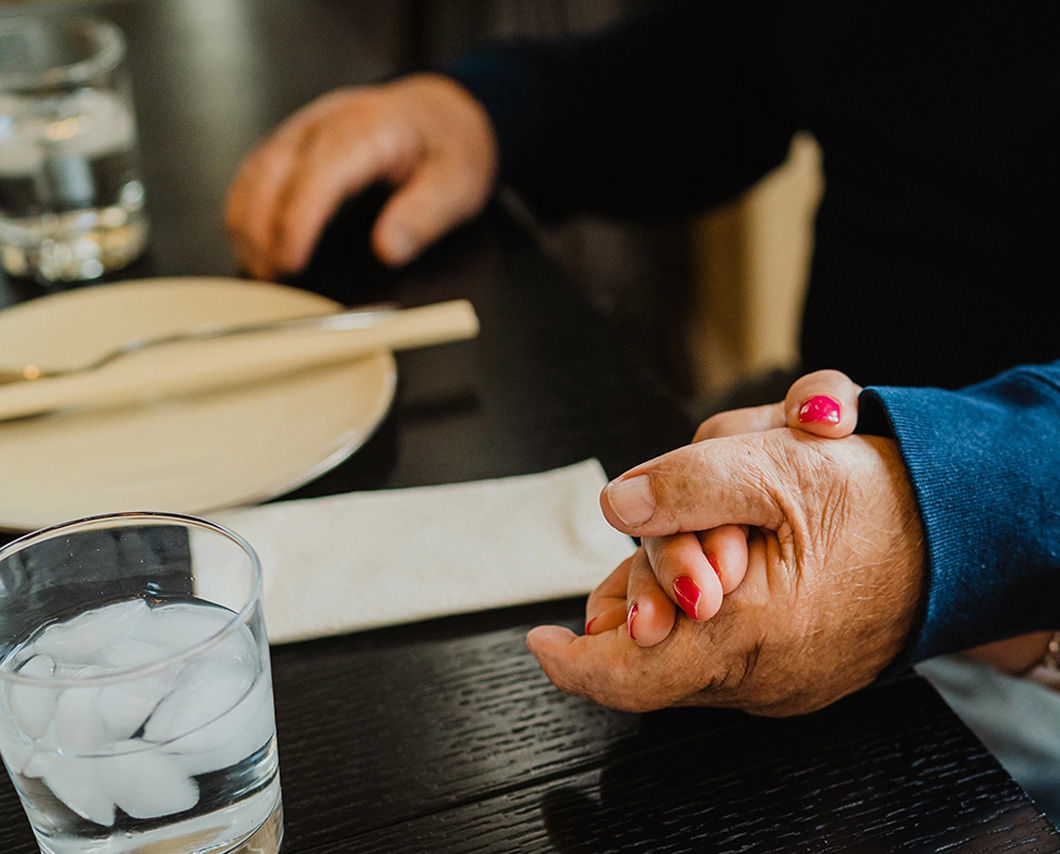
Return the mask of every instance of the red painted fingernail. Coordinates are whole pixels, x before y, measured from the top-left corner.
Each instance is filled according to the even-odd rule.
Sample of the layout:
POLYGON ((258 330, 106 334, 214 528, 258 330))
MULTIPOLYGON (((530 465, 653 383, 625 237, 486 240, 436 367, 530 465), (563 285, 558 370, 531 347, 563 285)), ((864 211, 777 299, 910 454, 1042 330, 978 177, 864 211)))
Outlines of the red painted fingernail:
POLYGON ((698 619, 697 605, 702 593, 689 576, 681 576, 676 579, 673 584, 674 593, 678 603, 684 612, 693 620, 698 619))
POLYGON ((635 640, 635 637, 633 627, 633 622, 638 612, 638 606, 635 602, 630 608, 627 615, 627 630, 630 638, 635 640))
POLYGON ((800 423, 823 423, 838 424, 841 418, 841 408, 839 403, 833 398, 823 395, 817 395, 806 400, 799 410, 798 415, 800 423))
POLYGON ((585 628, 585 634, 589 634, 591 629, 592 624, 594 623, 596 618, 592 618, 586 623, 585 628))
POLYGON ((712 568, 719 577, 720 579, 720 570, 719 565, 716 558, 713 553, 707 552, 705 556, 712 568))

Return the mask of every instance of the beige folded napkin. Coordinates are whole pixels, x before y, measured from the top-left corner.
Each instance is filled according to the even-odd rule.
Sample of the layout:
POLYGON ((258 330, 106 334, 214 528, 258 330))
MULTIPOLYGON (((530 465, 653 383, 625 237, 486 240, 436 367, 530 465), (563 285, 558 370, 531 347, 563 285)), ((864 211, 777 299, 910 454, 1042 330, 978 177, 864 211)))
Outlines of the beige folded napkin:
POLYGON ((284 643, 446 615, 586 594, 634 549, 633 540, 609 527, 599 510, 598 495, 607 480, 599 461, 587 460, 570 466, 537 474, 464 483, 383 491, 370 491, 271 504, 211 514, 211 518, 244 536, 260 555, 263 569, 266 624, 271 643, 284 643))

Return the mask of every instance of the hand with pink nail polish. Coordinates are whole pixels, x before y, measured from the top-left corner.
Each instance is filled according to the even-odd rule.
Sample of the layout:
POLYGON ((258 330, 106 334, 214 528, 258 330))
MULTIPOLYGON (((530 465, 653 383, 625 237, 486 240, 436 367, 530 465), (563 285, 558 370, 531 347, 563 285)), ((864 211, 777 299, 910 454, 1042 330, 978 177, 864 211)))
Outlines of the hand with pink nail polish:
MULTIPOLYGON (((644 538, 642 548, 589 597, 587 635, 611 630, 625 621, 631 638, 641 647, 655 646, 669 637, 674 627, 678 608, 692 621, 713 619, 722 607, 724 597, 737 589, 748 568, 748 543, 763 533, 745 526, 725 525, 705 531, 644 538)), ((786 427, 828 438, 840 439, 851 434, 856 427, 859 386, 838 371, 819 371, 800 378, 791 386, 784 402, 719 413, 701 424, 695 436, 695 442, 786 427)), ((1040 632, 997 641, 968 651, 967 656, 990 664, 1005 673, 1019 673, 1041 658, 1051 633, 1040 632)), ((618 481, 608 490, 625 508, 626 521, 639 523, 652 514, 654 502, 648 479, 642 476, 618 481)))
POLYGON ((322 96, 291 116, 245 160, 229 190, 224 219, 238 261, 254 276, 265 279, 302 270, 329 220, 344 201, 377 182, 387 182, 395 191, 379 215, 372 232, 372 248, 383 262, 397 267, 408 262, 445 233, 482 210, 494 189, 498 162, 497 143, 490 119, 482 105, 456 81, 439 74, 415 74, 378 86, 338 90, 322 96))
MULTIPOLYGON (((746 573, 748 527, 730 524, 706 531, 643 539, 645 559, 632 563, 627 574, 627 602, 638 604, 636 643, 648 647, 664 640, 672 629, 679 609, 690 619, 698 621, 710 619, 722 608, 723 597, 737 588, 746 573)), ((783 402, 723 412, 702 423, 693 440, 697 441, 786 427, 829 438, 840 438, 852 434, 857 422, 857 397, 862 388, 839 371, 825 370, 805 375, 792 384, 783 402)), ((646 481, 640 478, 620 479, 608 487, 611 506, 622 503, 626 523, 635 523, 651 514, 650 497, 645 493, 646 481)), ((608 622, 593 622, 594 612, 587 605, 587 633, 603 631, 608 622)))
POLYGON ((894 441, 858 435, 832 441, 785 427, 694 443, 642 464, 618 482, 634 485, 603 496, 604 515, 615 528, 642 538, 644 545, 618 567, 589 597, 590 633, 579 636, 560 626, 540 626, 528 634, 527 645, 558 688, 617 708, 638 711, 684 704, 732 706, 767 715, 797 714, 819 708, 871 682, 908 644, 924 594, 925 561, 922 531, 910 481, 894 441), (706 551, 714 555, 715 540, 707 550, 697 531, 713 532, 738 527, 744 574, 735 588, 725 593, 680 573, 660 585, 650 557, 709 572, 721 586, 706 551), (701 614, 715 608, 723 602, 711 619, 672 618, 677 606, 701 614), (647 593, 652 582, 662 595, 647 593))

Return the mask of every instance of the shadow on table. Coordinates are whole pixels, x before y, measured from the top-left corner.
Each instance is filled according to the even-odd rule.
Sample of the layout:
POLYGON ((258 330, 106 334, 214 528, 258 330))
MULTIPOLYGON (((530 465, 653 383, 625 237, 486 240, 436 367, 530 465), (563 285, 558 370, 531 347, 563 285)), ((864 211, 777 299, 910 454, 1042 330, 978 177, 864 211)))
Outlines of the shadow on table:
POLYGON ((1027 805, 1020 790, 939 703, 922 703, 931 688, 920 680, 907 679, 886 697, 870 689, 812 715, 773 721, 713 710, 670 710, 644 716, 639 734, 604 757, 601 770, 576 777, 578 783, 550 789, 540 801, 551 843, 561 852, 682 851, 855 851, 861 854, 899 850, 964 850, 993 829, 1026 826, 1026 839, 1040 841, 1047 826, 1038 812, 1027 805), (974 797, 955 803, 950 794, 970 777, 978 781, 974 797), (942 744, 930 754, 923 745, 942 744))

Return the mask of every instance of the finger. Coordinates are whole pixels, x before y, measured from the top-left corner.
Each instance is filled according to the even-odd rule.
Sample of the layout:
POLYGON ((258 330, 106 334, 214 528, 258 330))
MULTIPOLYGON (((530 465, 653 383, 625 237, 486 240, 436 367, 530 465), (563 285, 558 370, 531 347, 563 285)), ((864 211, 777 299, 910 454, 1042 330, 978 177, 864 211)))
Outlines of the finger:
POLYGON ((613 671, 618 671, 625 656, 620 646, 635 647, 622 632, 611 632, 590 636, 582 636, 581 643, 575 633, 563 627, 547 625, 533 628, 526 637, 526 645, 553 684, 562 691, 596 701, 612 692, 613 671))
POLYGON ((632 556, 621 562, 615 570, 590 593, 586 603, 586 621, 585 630, 587 634, 614 629, 626 621, 626 596, 629 572, 632 556))
POLYGON ((777 496, 791 493, 796 487, 789 469, 797 464, 790 456, 800 451, 800 446, 790 442, 790 430, 774 430, 766 432, 719 438, 682 447, 642 464, 609 483, 602 492, 600 502, 605 518, 614 528, 636 536, 660 536, 686 531, 708 530, 726 524, 740 524, 777 529, 783 520, 777 496))
POLYGON ((592 635, 578 636, 566 628, 555 626, 538 626, 528 633, 526 644, 548 677, 560 690, 618 709, 641 712, 671 705, 690 690, 681 679, 675 679, 660 657, 653 655, 653 651, 640 648, 621 630, 592 635))
POLYGON ((769 404, 726 411, 713 415, 701 424, 694 435, 693 442, 698 442, 703 440, 752 432, 758 432, 785 426, 784 403, 769 404))
MULTIPOLYGON (((707 560, 716 573, 720 583, 723 594, 729 594, 738 587, 746 575, 748 563, 748 530, 745 526, 733 525, 725 525, 698 533, 699 543, 707 560)), ((714 614, 701 616, 705 620, 714 614)))
POLYGON ((861 388, 843 373, 833 370, 821 370, 806 375, 797 380, 789 389, 784 404, 785 422, 787 426, 827 438, 841 438, 851 434, 856 426, 858 411, 858 398, 861 388))
MULTIPOLYGON (((719 575, 695 533, 681 533, 670 536, 644 538, 644 546, 652 576, 659 588, 693 620, 709 619, 717 612, 722 603, 723 589, 719 575)), ((743 535, 738 527, 732 527, 739 534, 743 535)), ((634 579, 632 571, 630 581, 632 586, 634 579)))
POLYGON ((269 278, 274 272, 269 261, 272 248, 273 225, 276 204, 282 187, 286 184, 297 155, 295 145, 270 140, 249 157, 241 167, 229 191, 225 205, 224 221, 233 245, 234 252, 239 263, 253 275, 260 278, 269 278))
POLYGON ((753 531, 750 557, 752 568, 742 589, 733 596, 738 605, 716 621, 696 624, 689 620, 679 619, 667 641, 649 648, 637 646, 622 628, 593 635, 578 636, 564 627, 538 626, 527 635, 527 645, 548 676, 559 689, 614 708, 638 712, 683 703, 712 706, 741 704, 742 679, 754 665, 754 652, 761 644, 763 627, 759 618, 771 597, 763 552, 765 546, 759 533, 753 531))
POLYGON ((305 133, 296 163, 290 170, 277 198, 270 257, 271 264, 278 270, 297 271, 306 265, 325 226, 346 198, 356 195, 378 180, 392 176, 410 155, 392 128, 351 122, 350 116, 329 123, 320 123, 305 133))
POLYGON ((598 609, 595 615, 586 621, 585 634, 590 635, 615 630, 627 622, 628 614, 624 597, 622 602, 611 606, 598 609))
POLYGON ((444 234, 476 213, 485 199, 480 195, 465 189, 479 182, 478 176, 470 172, 453 158, 439 155, 420 163, 407 180, 395 193, 381 211, 372 233, 373 248, 380 259, 393 266, 405 265, 444 234))
MULTIPOLYGON (((644 647, 652 646, 666 639, 673 627, 676 615, 674 603, 660 586, 648 560, 646 550, 642 548, 637 551, 630 564, 626 601, 627 607, 626 628, 629 635, 638 645, 644 647)), ((698 551, 698 542, 694 535, 686 535, 693 543, 694 550, 698 551)), ((720 587, 717 595, 720 602, 720 587)))
POLYGON ((324 122, 351 97, 351 90, 342 89, 321 96, 295 112, 245 159, 227 193, 224 214, 225 226, 231 237, 237 260, 254 275, 265 279, 275 273, 270 257, 274 250, 273 244, 278 204, 284 189, 289 183, 291 170, 297 165, 304 136, 319 123, 324 122))

